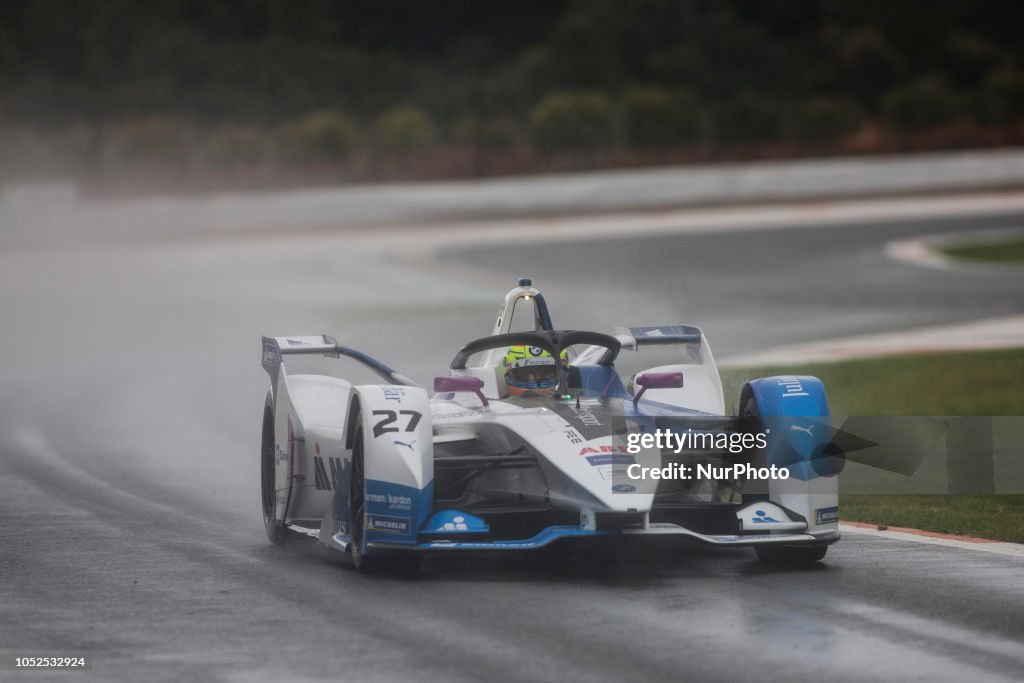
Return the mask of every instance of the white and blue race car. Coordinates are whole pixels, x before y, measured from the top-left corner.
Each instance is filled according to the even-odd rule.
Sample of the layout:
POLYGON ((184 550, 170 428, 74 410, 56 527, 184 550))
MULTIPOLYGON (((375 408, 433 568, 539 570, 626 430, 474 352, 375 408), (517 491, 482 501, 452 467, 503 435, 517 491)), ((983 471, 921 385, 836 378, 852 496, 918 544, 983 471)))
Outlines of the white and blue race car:
POLYGON ((314 536, 326 547, 348 553, 357 570, 416 567, 425 554, 481 551, 526 551, 566 541, 600 543, 614 538, 679 537, 719 546, 753 546, 762 562, 793 564, 818 562, 838 536, 837 459, 829 455, 830 413, 821 381, 809 376, 750 379, 741 390, 737 415, 727 415, 719 373, 702 330, 688 325, 615 328, 613 334, 555 329, 542 293, 524 278, 504 298, 492 335, 468 342, 456 354, 447 373, 434 379, 433 394, 370 356, 340 345, 330 336, 264 337, 262 362, 270 377, 262 427, 261 490, 264 525, 271 541, 279 544, 295 534, 314 536), (382 384, 355 384, 337 374, 287 372, 284 359, 310 355, 353 359, 383 378, 382 384), (513 375, 513 366, 546 370, 550 391, 529 391, 537 376, 513 375), (522 321, 525 313, 533 329, 512 331, 512 321, 522 321), (510 349, 528 350, 523 361, 509 361, 510 349), (627 375, 625 365, 641 368, 627 375))

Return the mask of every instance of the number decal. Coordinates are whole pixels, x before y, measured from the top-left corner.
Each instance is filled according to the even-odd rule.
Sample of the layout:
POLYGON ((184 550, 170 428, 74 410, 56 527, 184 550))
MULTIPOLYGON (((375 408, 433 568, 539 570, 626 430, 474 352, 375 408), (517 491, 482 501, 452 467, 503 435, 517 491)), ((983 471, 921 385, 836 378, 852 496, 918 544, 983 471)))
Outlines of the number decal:
POLYGON ((384 415, 383 419, 374 425, 373 430, 373 434, 376 439, 383 434, 389 432, 397 432, 400 430, 396 427, 388 427, 397 420, 397 415, 395 411, 387 410, 374 410, 372 415, 384 415))
POLYGON ((409 432, 414 431, 421 418, 421 414, 419 412, 410 410, 399 411, 401 415, 408 415, 409 419, 408 423, 404 431, 409 432))
POLYGON ((420 412, 409 410, 404 410, 396 412, 389 410, 375 410, 371 412, 375 416, 383 416, 381 420, 374 425, 373 430, 374 437, 377 438, 386 433, 403 431, 408 432, 414 431, 422 416, 420 412), (390 426, 398 420, 398 415, 409 416, 408 422, 403 430, 398 427, 390 426))

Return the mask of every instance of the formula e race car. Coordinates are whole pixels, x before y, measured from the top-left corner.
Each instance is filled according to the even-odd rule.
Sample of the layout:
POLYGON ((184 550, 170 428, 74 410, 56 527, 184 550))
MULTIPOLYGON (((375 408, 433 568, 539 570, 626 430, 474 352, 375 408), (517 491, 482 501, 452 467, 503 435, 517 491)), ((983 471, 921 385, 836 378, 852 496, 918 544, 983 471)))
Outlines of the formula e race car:
POLYGON ((701 329, 687 325, 616 328, 613 334, 555 329, 543 295, 526 278, 504 298, 492 334, 469 342, 457 351, 447 373, 434 379, 433 395, 386 365, 327 336, 263 337, 261 362, 272 380, 264 408, 261 461, 262 507, 266 533, 275 544, 299 533, 314 537, 329 548, 349 554, 356 569, 415 568, 424 555, 476 551, 526 551, 554 544, 602 543, 615 538, 679 537, 718 546, 753 546, 762 562, 785 564, 815 563, 838 538, 837 458, 829 455, 830 412, 821 382, 811 377, 768 377, 744 383, 735 415, 727 415, 719 372, 701 329), (285 358, 298 362, 301 355, 353 359, 384 380, 380 384, 357 384, 333 374, 286 372, 285 358), (525 317, 527 330, 512 331, 525 317))

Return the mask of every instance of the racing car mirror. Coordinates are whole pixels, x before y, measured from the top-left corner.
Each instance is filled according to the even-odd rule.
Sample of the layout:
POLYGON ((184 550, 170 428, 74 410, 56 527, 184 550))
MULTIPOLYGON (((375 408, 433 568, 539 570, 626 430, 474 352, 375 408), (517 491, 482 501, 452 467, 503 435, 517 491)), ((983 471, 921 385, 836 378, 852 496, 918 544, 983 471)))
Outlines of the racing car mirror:
POLYGON ((634 397, 633 402, 635 406, 647 389, 670 388, 682 388, 684 384, 683 372, 653 372, 638 375, 635 379, 635 384, 641 387, 634 397))
POLYGON ((488 406, 489 402, 481 390, 485 384, 482 379, 472 376, 440 376, 435 378, 434 383, 434 393, 464 392, 473 392, 478 396, 484 406, 488 406))

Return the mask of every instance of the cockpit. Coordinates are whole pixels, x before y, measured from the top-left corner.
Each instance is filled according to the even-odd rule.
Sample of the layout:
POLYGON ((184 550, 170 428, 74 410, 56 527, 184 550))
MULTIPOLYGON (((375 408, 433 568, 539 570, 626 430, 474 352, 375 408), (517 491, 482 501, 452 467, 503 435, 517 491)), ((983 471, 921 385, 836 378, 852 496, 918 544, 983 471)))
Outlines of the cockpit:
POLYGON ((643 372, 685 372, 688 377, 685 391, 653 390, 658 399, 708 412, 720 411, 724 408, 720 381, 711 353, 699 328, 681 324, 641 327, 616 327, 613 334, 588 331, 555 329, 543 295, 524 277, 504 297, 490 336, 475 339, 463 346, 451 363, 450 376, 475 376, 482 382, 481 395, 493 400, 535 394, 565 398, 577 396, 635 398, 640 392, 633 379, 643 372), (622 356, 622 349, 631 352, 622 356))

